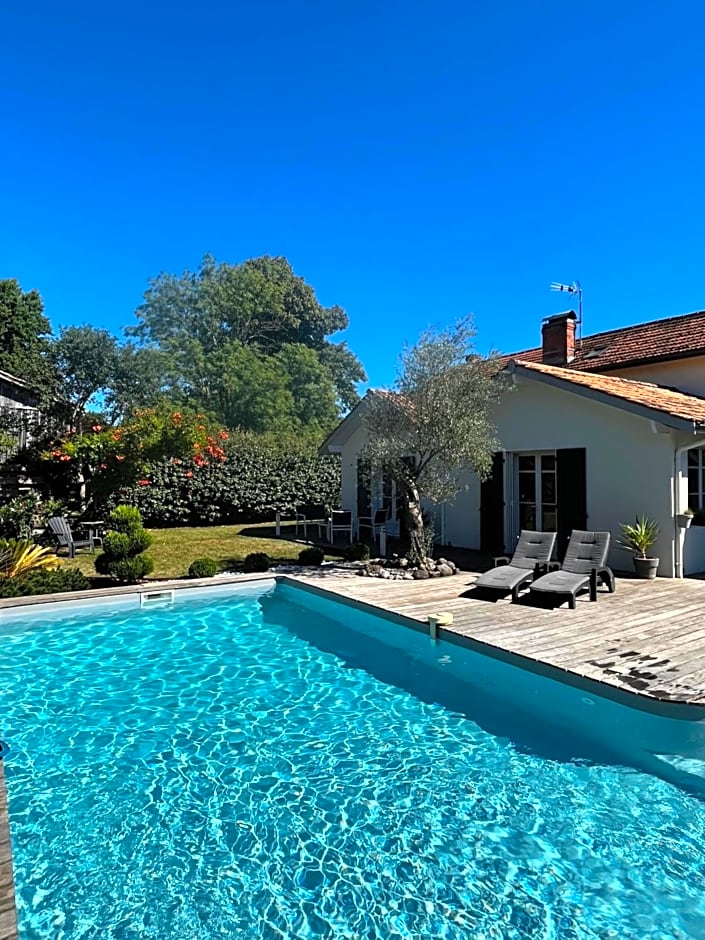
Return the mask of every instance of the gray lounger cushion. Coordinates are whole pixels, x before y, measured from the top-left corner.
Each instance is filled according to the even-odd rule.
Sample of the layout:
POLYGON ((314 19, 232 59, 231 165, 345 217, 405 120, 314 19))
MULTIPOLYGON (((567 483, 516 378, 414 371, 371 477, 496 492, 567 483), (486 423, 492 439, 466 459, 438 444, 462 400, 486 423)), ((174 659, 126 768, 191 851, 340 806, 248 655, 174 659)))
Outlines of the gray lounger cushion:
POLYGON ((474 587, 515 593, 520 586, 531 581, 538 570, 549 562, 555 541, 555 533, 547 533, 522 530, 517 547, 509 563, 491 569, 480 576, 474 583, 474 587))
POLYGON ((598 578, 607 583, 610 591, 614 591, 614 578, 611 571, 606 565, 610 542, 610 532, 593 532, 574 530, 571 535, 568 547, 561 569, 542 576, 530 585, 531 591, 569 596, 571 609, 575 607, 575 598, 578 592, 589 586, 591 590, 591 600, 596 600, 596 587, 598 578))

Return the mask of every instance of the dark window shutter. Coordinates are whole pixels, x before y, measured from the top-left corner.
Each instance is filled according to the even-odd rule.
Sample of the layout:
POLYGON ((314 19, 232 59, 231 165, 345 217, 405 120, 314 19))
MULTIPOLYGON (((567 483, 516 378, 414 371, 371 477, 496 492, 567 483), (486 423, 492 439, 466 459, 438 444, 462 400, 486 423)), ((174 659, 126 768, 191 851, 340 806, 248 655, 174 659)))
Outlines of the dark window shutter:
POLYGON ((505 551, 504 534, 504 456, 500 451, 493 455, 492 471, 489 478, 481 483, 480 531, 481 550, 490 554, 497 555, 501 554, 505 551))
POLYGON ((557 532, 557 552, 559 559, 563 560, 572 529, 587 530, 586 471, 586 448, 557 449, 557 515, 558 519, 557 532))

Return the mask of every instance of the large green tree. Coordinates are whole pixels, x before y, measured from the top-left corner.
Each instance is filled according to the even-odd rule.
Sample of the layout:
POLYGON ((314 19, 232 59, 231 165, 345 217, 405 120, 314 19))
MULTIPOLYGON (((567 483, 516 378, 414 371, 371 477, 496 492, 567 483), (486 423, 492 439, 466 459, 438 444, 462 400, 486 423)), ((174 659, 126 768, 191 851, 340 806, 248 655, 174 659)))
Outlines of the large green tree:
POLYGON ((452 501, 461 489, 461 471, 471 467, 482 479, 490 473, 493 453, 500 447, 491 416, 503 388, 498 357, 477 355, 473 343, 475 333, 472 318, 464 318, 450 329, 424 331, 416 345, 403 349, 394 390, 368 393, 361 417, 369 438, 363 454, 372 466, 380 468, 396 482, 414 559, 423 566, 426 553, 422 501, 452 501))
POLYGON ((48 353, 51 325, 44 315, 42 298, 36 289, 24 292, 16 279, 0 279, 0 369, 24 380, 37 392, 42 401, 48 400, 54 391, 56 377, 48 353))
POLYGON ((89 403, 98 408, 100 403, 95 400, 98 393, 103 392, 109 387, 115 374, 118 356, 118 346, 116 338, 107 331, 86 325, 61 328, 58 338, 50 345, 51 357, 60 376, 59 397, 71 425, 76 426, 89 403))
POLYGON ((312 287, 295 274, 286 258, 265 256, 234 265, 219 263, 207 254, 198 270, 177 276, 164 273, 152 281, 137 312, 138 324, 126 331, 148 347, 159 349, 170 361, 168 388, 171 399, 186 401, 209 410, 225 423, 255 429, 274 429, 280 422, 328 430, 342 409, 351 407, 357 400, 356 384, 366 378, 362 365, 344 343, 329 341, 328 336, 346 328, 349 320, 340 306, 322 307, 312 287), (317 388, 318 404, 310 398, 313 387, 317 388), (265 401, 258 401, 257 382, 265 401))

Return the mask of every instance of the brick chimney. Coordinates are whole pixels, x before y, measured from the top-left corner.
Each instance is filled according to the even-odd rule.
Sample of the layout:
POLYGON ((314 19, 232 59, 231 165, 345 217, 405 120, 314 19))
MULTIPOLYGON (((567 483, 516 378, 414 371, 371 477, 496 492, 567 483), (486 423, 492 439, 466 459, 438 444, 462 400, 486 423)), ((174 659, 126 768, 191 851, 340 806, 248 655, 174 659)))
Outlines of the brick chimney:
POLYGON ((569 364, 575 357, 575 332, 577 316, 573 310, 544 319, 542 327, 542 363, 547 364, 564 366, 569 364))

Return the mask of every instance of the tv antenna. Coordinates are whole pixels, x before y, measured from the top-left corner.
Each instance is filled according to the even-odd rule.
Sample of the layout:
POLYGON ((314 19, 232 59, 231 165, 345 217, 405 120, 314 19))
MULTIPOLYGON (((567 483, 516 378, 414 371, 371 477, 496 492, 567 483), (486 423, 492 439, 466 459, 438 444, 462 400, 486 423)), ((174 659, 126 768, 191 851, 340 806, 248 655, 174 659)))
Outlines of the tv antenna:
POLYGON ((552 282, 550 286, 551 290, 557 292, 565 292, 571 294, 577 295, 578 301, 578 317, 577 324, 579 328, 578 333, 578 342, 581 342, 582 336, 583 306, 583 292, 579 281, 576 280, 570 284, 566 284, 557 282, 552 282))

